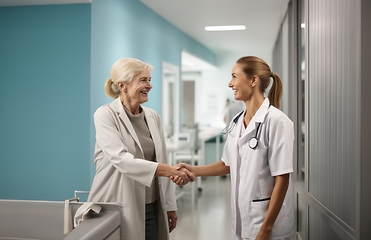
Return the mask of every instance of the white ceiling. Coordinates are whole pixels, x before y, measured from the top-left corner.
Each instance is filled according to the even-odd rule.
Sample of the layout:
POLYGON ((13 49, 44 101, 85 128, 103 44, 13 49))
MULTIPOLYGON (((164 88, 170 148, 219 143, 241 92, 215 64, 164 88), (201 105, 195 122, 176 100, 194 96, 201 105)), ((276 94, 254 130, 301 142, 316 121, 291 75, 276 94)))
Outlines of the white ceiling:
MULTIPOLYGON (((254 54, 259 51, 271 52, 273 48, 282 20, 286 13, 287 7, 289 0, 139 0, 143 3, 178 28, 199 42, 217 54, 231 53, 248 54, 254 54), (204 27, 210 25, 241 25, 245 25, 247 30, 239 31, 211 32, 205 32, 204 27)), ((27 5, 50 4, 90 3, 93 0, 0 0, 0 6, 12 6, 27 5)), ((191 61, 195 59, 188 59, 191 61)))
POLYGON ((244 52, 269 49, 272 50, 283 18, 285 16, 289 0, 139 0, 154 11, 183 31, 216 53, 235 52, 239 53, 244 52), (242 25, 246 25, 246 30, 242 31, 210 32, 205 32, 204 27, 210 25, 242 25))

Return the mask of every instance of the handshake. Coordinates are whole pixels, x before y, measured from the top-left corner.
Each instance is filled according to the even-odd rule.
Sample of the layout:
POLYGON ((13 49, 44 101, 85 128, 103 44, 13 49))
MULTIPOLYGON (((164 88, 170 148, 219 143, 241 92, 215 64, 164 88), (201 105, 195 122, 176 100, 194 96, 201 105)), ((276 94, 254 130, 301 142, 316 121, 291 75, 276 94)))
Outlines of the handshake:
POLYGON ((182 186, 190 182, 193 182, 197 177, 202 176, 222 176, 230 173, 230 167, 225 165, 225 163, 221 160, 214 163, 208 165, 198 166, 193 166, 183 163, 173 166, 161 163, 159 164, 156 172, 156 176, 164 176, 170 178, 176 185, 182 186))
POLYGON ((194 167, 190 165, 183 163, 181 163, 174 166, 170 166, 171 168, 170 174, 168 177, 176 184, 180 186, 183 186, 190 182, 193 182, 196 178, 197 176, 196 171, 196 167, 194 167))

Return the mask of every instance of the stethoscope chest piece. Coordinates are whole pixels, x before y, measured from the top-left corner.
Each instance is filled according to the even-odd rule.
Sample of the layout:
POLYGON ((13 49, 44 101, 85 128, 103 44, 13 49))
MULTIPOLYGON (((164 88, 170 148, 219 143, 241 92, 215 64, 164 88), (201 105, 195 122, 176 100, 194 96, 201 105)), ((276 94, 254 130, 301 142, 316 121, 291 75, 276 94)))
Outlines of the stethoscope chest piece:
POLYGON ((251 149, 255 149, 257 147, 258 143, 258 136, 259 130, 261 126, 261 122, 260 122, 255 132, 255 136, 250 139, 248 143, 248 144, 251 149))
POLYGON ((258 140, 257 137, 253 137, 249 140, 249 144, 248 142, 250 148, 253 149, 255 149, 256 148, 258 144, 258 140))

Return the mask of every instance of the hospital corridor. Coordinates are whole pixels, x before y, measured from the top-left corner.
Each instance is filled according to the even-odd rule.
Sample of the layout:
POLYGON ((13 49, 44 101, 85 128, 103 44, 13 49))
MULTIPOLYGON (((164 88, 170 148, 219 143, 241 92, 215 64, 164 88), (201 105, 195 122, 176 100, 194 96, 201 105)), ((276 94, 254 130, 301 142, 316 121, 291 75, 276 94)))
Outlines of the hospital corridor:
POLYGON ((299 240, 371 240, 371 146, 371 73, 371 0, 69 0, 0 0, 0 240, 227 240, 265 238, 299 240), (170 233, 174 222, 177 217, 177 227, 170 233))

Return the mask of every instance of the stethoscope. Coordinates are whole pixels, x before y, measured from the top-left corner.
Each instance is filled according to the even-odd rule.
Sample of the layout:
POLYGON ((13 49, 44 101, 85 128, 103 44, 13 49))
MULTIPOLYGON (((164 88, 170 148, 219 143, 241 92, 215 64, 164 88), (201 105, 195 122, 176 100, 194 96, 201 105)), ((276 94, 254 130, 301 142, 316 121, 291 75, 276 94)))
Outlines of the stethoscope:
MULTIPOLYGON (((240 117, 244 112, 245 111, 241 111, 222 131, 223 134, 227 134, 231 132, 232 130, 236 125, 240 117)), ((258 126, 255 133, 255 137, 254 135, 249 141, 248 144, 251 149, 255 149, 257 147, 258 143, 258 135, 261 124, 261 122, 259 122, 258 126)))

